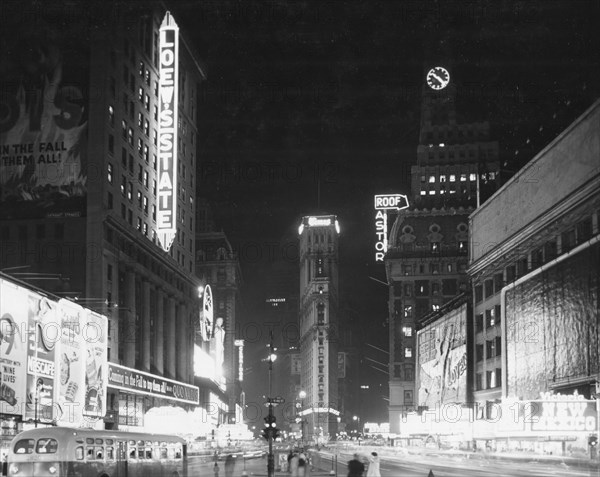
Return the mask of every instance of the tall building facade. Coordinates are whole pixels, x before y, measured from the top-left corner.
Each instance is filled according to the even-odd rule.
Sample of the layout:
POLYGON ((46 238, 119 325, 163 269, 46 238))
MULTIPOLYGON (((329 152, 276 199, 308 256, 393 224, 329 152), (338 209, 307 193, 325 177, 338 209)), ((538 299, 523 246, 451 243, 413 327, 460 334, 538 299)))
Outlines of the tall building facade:
POLYGON ((389 411, 390 432, 399 434, 403 414, 417 409, 419 405, 416 395, 415 383, 416 331, 420 329, 422 318, 468 288, 468 218, 479 202, 496 190, 500 179, 499 172, 498 143, 490 139, 490 128, 487 122, 463 123, 459 121, 455 107, 457 87, 452 79, 449 69, 433 65, 426 69, 422 93, 420 137, 417 152, 417 163, 411 169, 411 182, 410 207, 398 212, 390 233, 388 249, 384 259, 389 287, 390 390, 389 411))
POLYGON ((338 371, 338 356, 339 304, 338 257, 339 225, 335 215, 304 217, 299 228, 300 242, 299 250, 300 268, 300 291, 299 314, 301 373, 301 386, 306 395, 301 413, 304 422, 305 440, 321 442, 336 434, 339 420, 338 371))
MULTIPOLYGON (((72 9, 73 19, 67 32, 61 26, 65 12, 50 5, 27 26, 16 35, 8 24, 3 30, 12 52, 7 59, 6 95, 2 97, 3 109, 10 112, 0 134, 0 227, 1 243, 0 268, 60 296, 71 298, 109 317, 108 356, 110 365, 126 372, 138 372, 183 383, 192 383, 192 332, 198 312, 197 279, 194 274, 195 169, 197 158, 198 91, 204 76, 192 51, 188 49, 175 20, 159 2, 142 5, 112 5, 101 11, 72 9)), ((164 402, 160 397, 114 387, 109 389, 108 408, 122 425, 143 426, 143 419, 123 417, 131 408, 136 415, 164 402)))
POLYGON ((600 171, 598 167, 599 148, 600 100, 596 102, 540 152, 470 217, 471 236, 469 274, 472 281, 474 299, 473 338, 469 344, 475 357, 473 400, 477 410, 473 433, 476 440, 491 439, 491 446, 499 448, 522 448, 567 456, 569 448, 573 453, 588 453, 588 437, 597 433, 596 403, 599 369, 600 225, 600 171), (516 403, 533 410, 531 418, 498 421, 498 410, 510 417, 516 403), (585 425, 580 425, 577 419, 564 416, 557 402, 578 402, 578 416, 585 416, 585 425))
MULTIPOLYGON (((195 264, 196 274, 204 285, 210 285, 212 291, 213 321, 210 337, 200 337, 200 341, 207 338, 205 342, 210 353, 211 342, 214 349, 221 344, 215 343, 216 337, 214 331, 216 326, 223 326, 224 332, 222 363, 218 363, 217 377, 225 391, 230 412, 235 417, 235 408, 242 403, 242 387, 243 375, 239 374, 240 353, 243 353, 243 343, 236 344, 236 331, 238 327, 238 317, 241 310, 241 300, 240 289, 242 285, 242 277, 239 259, 224 232, 218 230, 213 219, 211 207, 206 199, 197 198, 197 214, 195 240, 196 244, 196 260, 195 264)), ((213 351, 212 353, 216 359, 221 360, 220 354, 213 351)))

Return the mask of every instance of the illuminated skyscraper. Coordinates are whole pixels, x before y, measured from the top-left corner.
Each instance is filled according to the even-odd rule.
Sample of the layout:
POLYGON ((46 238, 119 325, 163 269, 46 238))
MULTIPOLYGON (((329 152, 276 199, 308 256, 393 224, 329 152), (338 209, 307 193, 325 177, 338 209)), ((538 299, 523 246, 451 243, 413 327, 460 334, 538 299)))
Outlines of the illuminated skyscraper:
POLYGON ((326 439, 336 433, 339 414, 338 397, 338 332, 339 322, 338 311, 339 307, 338 264, 338 251, 339 225, 335 215, 309 216, 303 218, 299 229, 300 241, 299 253, 300 265, 300 300, 299 313, 301 376, 301 386, 306 395, 302 411, 306 440, 326 439))

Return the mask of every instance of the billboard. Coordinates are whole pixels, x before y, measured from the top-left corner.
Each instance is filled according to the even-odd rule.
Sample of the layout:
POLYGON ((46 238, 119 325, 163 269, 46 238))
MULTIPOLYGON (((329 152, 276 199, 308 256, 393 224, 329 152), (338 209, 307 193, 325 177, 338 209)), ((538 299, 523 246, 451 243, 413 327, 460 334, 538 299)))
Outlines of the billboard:
POLYGON ((0 60, 3 87, 0 98, 0 219, 84 215, 87 174, 87 151, 89 51, 84 41, 73 41, 71 28, 66 29, 61 25, 37 24, 19 30, 18 35, 5 28, 2 33, 3 54, 0 60))
POLYGON ((22 304, 27 303, 27 295, 26 290, 11 283, 0 279, 0 414, 8 414, 21 415, 26 400, 28 325, 28 308, 22 304))
POLYGON ((462 306, 449 312, 436 321, 426 326, 417 333, 418 399, 418 405, 433 407, 448 403, 462 403, 466 402, 467 378, 467 354, 466 333, 467 305, 463 304, 462 306))

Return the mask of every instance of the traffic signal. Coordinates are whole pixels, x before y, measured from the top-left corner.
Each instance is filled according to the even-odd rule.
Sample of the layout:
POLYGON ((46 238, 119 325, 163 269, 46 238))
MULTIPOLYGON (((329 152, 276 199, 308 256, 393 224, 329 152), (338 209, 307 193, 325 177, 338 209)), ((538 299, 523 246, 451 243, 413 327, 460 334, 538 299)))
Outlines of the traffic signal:
POLYGON ((267 441, 269 438, 276 439, 279 435, 279 430, 276 426, 276 419, 274 415, 269 415, 264 418, 265 423, 265 427, 263 430, 262 435, 267 441))
POLYGON ((590 436, 589 435, 588 442, 589 446, 594 447, 596 447, 598 443, 598 437, 594 435, 590 436))

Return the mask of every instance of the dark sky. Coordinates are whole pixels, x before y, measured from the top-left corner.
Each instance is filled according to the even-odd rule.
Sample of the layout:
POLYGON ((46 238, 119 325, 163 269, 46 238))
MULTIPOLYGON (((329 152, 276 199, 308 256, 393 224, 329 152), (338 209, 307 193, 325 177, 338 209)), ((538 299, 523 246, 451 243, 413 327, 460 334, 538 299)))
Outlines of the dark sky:
MULTIPOLYGON (((409 193, 410 166, 415 162, 419 128, 421 88, 425 67, 434 64, 446 65, 459 88, 456 105, 461 122, 488 120, 507 169, 517 170, 598 98, 600 5, 598 1, 556 0, 530 1, 380 1, 238 1, 216 0, 212 1, 178 1, 173 13, 202 59, 207 75, 201 103, 200 193, 213 201, 218 221, 240 254, 245 278, 243 319, 260 321, 268 263, 273 260, 272 243, 290 244, 301 216, 321 211, 339 215, 341 226, 340 283, 343 306, 364 318, 362 333, 366 341, 387 348, 387 335, 384 323, 387 312, 387 290, 370 277, 385 281, 384 266, 374 262, 374 229, 373 194, 390 192, 409 193)), ((371 418, 387 419, 386 403, 376 396, 371 418)), ((364 368, 374 383, 388 381, 384 374, 364 368)), ((371 349, 368 356, 386 362, 385 356, 371 349)))

